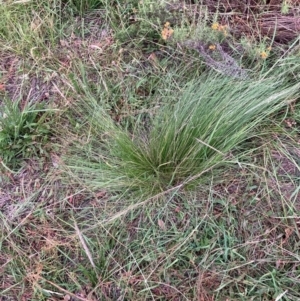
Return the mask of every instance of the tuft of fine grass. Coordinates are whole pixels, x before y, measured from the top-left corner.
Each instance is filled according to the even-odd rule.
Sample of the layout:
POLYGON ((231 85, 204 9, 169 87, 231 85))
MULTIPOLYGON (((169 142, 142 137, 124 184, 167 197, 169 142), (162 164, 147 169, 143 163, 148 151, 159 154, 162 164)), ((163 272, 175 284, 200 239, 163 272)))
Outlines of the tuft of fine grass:
MULTIPOLYGON (((167 105, 156 115, 148 132, 136 130, 130 133, 115 125, 96 102, 92 101, 84 105, 87 127, 92 135, 85 144, 78 147, 74 151, 75 155, 69 157, 67 164, 72 172, 76 173, 80 179, 85 181, 97 189, 104 187, 116 191, 134 191, 145 196, 150 196, 175 188, 180 188, 201 178, 209 171, 224 164, 238 161, 231 158, 231 152, 245 140, 255 134, 255 129, 265 117, 278 111, 291 99, 298 93, 300 84, 293 80, 288 81, 282 73, 274 72, 258 80, 236 81, 229 78, 211 74, 203 74, 200 78, 188 83, 178 97, 178 103, 167 105)), ((170 93, 166 98, 175 96, 170 93)))

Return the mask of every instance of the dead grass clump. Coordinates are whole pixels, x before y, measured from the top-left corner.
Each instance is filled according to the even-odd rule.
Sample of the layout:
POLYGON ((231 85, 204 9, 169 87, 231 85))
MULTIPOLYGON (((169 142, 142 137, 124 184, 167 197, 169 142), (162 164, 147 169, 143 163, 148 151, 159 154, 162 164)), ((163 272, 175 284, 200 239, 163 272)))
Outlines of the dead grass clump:
POLYGON ((300 32, 300 21, 299 17, 300 13, 299 1, 292 1, 288 4, 283 4, 282 1, 277 0, 271 1, 267 4, 262 4, 261 1, 240 1, 236 0, 232 1, 226 0, 221 1, 217 0, 202 1, 203 5, 207 6, 209 13, 213 15, 218 14, 220 18, 220 23, 230 25, 231 32, 235 37, 239 38, 242 36, 251 36, 257 38, 265 36, 279 43, 284 44, 290 42, 299 36, 300 32))
POLYGON ((252 16, 245 21, 245 19, 238 16, 233 18, 232 25, 232 29, 235 36, 248 35, 259 37, 263 36, 272 39, 276 42, 283 44, 289 43, 299 36, 300 32, 300 27, 299 14, 298 16, 290 14, 284 15, 279 12, 267 12, 256 18, 252 16))

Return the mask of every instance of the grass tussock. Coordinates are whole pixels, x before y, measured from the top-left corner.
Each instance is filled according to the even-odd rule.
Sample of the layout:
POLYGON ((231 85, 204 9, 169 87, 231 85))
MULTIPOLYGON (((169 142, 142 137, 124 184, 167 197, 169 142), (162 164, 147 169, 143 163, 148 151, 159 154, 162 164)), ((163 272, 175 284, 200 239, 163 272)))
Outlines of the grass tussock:
POLYGON ((175 104, 171 104, 161 107, 149 126, 149 130, 141 133, 138 128, 132 132, 124 130, 114 124, 96 102, 84 106, 88 110, 84 114, 88 116, 87 130, 92 129, 93 133, 92 137, 88 139, 84 147, 80 146, 80 153, 76 152, 76 156, 67 158, 68 163, 72 171, 76 171, 87 183, 98 189, 104 187, 119 191, 137 191, 148 196, 165 191, 173 187, 182 187, 193 180, 198 179, 213 168, 228 163, 237 162, 237 158, 231 157, 232 151, 245 140, 256 134, 255 130, 266 117, 282 109, 298 93, 299 85, 296 81, 286 81, 284 74, 264 77, 257 81, 239 81, 215 75, 209 74, 191 82, 179 93, 175 104), (107 136, 101 144, 102 136, 107 136))

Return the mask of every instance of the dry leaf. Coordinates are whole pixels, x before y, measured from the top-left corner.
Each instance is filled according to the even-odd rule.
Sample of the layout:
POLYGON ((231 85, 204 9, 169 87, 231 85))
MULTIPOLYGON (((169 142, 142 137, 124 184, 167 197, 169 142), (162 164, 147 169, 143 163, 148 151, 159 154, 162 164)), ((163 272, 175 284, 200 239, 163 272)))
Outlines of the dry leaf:
POLYGON ((161 220, 159 218, 158 223, 158 225, 164 232, 166 229, 165 223, 161 220))
POLYGON ((178 205, 175 209, 176 214, 177 213, 180 213, 181 211, 181 209, 178 205))
POLYGON ((69 47, 69 45, 68 41, 64 40, 65 39, 60 39, 60 45, 63 47, 69 47))
POLYGON ((294 230, 291 228, 286 228, 285 231, 285 237, 283 241, 282 240, 282 245, 286 243, 289 239, 289 237, 293 234, 294 230))

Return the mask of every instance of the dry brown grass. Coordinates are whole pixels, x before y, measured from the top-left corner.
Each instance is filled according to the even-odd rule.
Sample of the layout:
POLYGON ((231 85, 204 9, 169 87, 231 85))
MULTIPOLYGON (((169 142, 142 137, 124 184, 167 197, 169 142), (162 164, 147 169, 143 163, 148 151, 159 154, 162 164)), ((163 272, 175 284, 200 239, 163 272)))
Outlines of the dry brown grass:
MULTIPOLYGON (((256 38, 267 37, 276 42, 282 44, 289 43, 300 35, 300 21, 299 17, 300 13, 300 6, 298 0, 288 1, 286 11, 284 11, 283 4, 284 2, 280 0, 267 1, 268 4, 264 4, 263 1, 256 1, 252 0, 248 1, 241 1, 237 0, 233 1, 225 0, 204 0, 200 2, 207 7, 209 13, 213 16, 217 15, 221 24, 226 25, 231 29, 231 33, 237 38, 244 36, 248 36, 256 38)), ((198 7, 198 5, 191 5, 190 9, 198 7)))

